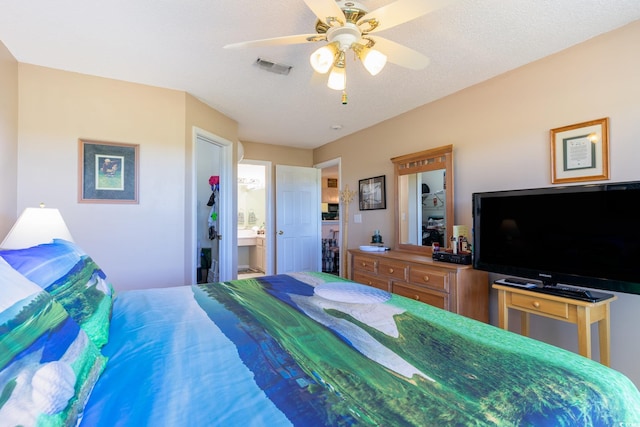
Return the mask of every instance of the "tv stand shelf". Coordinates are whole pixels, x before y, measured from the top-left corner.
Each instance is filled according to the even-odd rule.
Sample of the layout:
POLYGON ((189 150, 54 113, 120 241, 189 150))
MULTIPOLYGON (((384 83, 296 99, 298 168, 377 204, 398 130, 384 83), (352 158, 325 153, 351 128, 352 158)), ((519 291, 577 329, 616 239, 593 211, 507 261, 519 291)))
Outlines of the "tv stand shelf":
POLYGON ((498 291, 499 317, 499 327, 508 331, 509 314, 507 309, 512 308, 521 312, 521 335, 529 336, 529 317, 530 313, 554 319, 576 324, 578 329, 578 340, 579 354, 591 359, 591 324, 598 322, 598 330, 600 353, 600 363, 606 366, 610 366, 610 303, 616 300, 616 296, 596 302, 591 302, 532 291, 522 288, 518 288, 494 283, 492 287, 498 291))

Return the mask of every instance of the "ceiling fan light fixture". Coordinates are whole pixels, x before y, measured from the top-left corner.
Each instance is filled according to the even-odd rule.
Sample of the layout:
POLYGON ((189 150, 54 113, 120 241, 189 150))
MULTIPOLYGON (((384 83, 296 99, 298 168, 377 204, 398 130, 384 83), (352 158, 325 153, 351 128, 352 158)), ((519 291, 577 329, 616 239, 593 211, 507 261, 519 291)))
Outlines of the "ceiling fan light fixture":
POLYGON ((327 86, 334 90, 338 90, 343 91, 346 87, 346 71, 344 67, 334 66, 332 69, 328 79, 327 86))
POLYGON ((336 54, 335 49, 330 45, 325 45, 312 53, 310 57, 310 63, 313 69, 317 72, 323 74, 327 73, 331 68, 333 66, 336 54))
MULTIPOLYGON (((379 74, 388 61, 405 68, 420 70, 428 65, 429 59, 420 53, 402 45, 377 36, 377 32, 389 29, 417 18, 447 5, 453 0, 397 0, 371 11, 364 5, 355 0, 303 0, 317 19, 315 27, 315 34, 302 34, 264 39, 228 45, 224 48, 259 47, 271 45, 287 45, 325 41, 326 45, 313 52, 309 58, 310 64, 316 73, 325 74, 329 72, 328 85, 332 89, 345 91, 346 85, 345 52, 352 51, 372 76, 379 74), (372 48, 379 42, 382 52, 372 48)), ((346 93, 343 93, 343 104, 346 104, 346 93)))
POLYGON ((377 75, 384 67, 387 61, 387 56, 380 52, 374 49, 365 49, 359 55, 362 62, 366 70, 373 76, 377 75))

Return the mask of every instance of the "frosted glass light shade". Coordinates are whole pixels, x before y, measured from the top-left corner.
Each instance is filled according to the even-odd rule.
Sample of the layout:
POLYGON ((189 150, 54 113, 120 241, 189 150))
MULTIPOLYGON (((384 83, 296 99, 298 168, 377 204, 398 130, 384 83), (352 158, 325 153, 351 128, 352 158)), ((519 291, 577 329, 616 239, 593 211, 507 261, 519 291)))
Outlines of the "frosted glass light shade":
POLYGON ((49 243, 55 238, 63 239, 68 241, 73 242, 71 234, 58 209, 50 208, 26 208, 22 213, 1 244, 0 248, 5 249, 20 249, 29 247, 44 243, 49 243))
POLYGON ((327 86, 332 89, 337 90, 344 90, 346 86, 346 75, 345 68, 339 67, 334 66, 329 76, 327 86))
POLYGON ((361 56, 361 60, 366 70, 373 76, 377 75, 384 67, 387 61, 387 56, 378 51, 374 49, 367 49, 361 56))
POLYGON ((318 49, 311 54, 310 58, 310 62, 313 69, 317 72, 323 74, 327 73, 333 65, 335 56, 335 51, 326 45, 318 49))

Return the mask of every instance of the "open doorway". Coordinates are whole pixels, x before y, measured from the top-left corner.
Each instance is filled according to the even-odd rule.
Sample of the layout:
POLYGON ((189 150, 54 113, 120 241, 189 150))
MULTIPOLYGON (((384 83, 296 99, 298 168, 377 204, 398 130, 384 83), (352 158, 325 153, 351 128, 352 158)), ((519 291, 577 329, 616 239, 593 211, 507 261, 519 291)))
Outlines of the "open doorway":
POLYGON ((222 239, 222 236, 235 236, 233 216, 235 197, 235 190, 232 184, 235 176, 232 166, 233 150, 233 143, 225 139, 198 128, 194 127, 193 153, 192 162, 193 168, 191 201, 192 205, 192 232, 188 244, 188 255, 191 283, 232 280, 235 276, 234 270, 237 264, 237 260, 232 239, 222 239), (215 194, 210 181, 213 176, 218 178, 215 194))
POLYGON ((238 243, 237 247, 238 271, 238 278, 247 278, 270 274, 272 270, 271 215, 271 207, 269 201, 271 197, 270 187, 271 173, 271 162, 248 160, 243 160, 238 163, 238 196, 237 223, 238 243))
POLYGON ((341 242, 342 238, 341 232, 342 217, 341 219, 342 207, 340 201, 341 176, 340 171, 340 160, 339 158, 316 165, 316 168, 321 168, 321 210, 320 214, 321 218, 322 250, 322 271, 328 273, 343 277, 346 277, 346 272, 341 271, 342 261, 342 257, 346 256, 343 251, 341 242))
POLYGON ((198 258, 196 262, 196 283, 202 283, 219 281, 219 270, 218 266, 220 261, 219 232, 220 227, 219 223, 220 191, 213 191, 209 182, 214 176, 219 185, 220 173, 220 147, 203 138, 198 138, 196 149, 198 155, 196 159, 196 199, 195 208, 197 224, 197 240, 198 258))

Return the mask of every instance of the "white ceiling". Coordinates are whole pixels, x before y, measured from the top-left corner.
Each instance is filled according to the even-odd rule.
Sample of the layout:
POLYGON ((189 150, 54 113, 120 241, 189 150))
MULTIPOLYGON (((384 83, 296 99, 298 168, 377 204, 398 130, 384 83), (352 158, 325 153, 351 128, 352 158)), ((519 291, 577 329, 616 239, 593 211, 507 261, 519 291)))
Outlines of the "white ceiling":
MULTIPOLYGON (((314 32, 316 18, 302 0, 55 0, 3 0, 0 4, 0 39, 20 62, 185 91, 238 122, 240 140, 313 148, 395 116, 482 81, 624 25, 640 18, 640 0, 459 0, 442 9, 378 34, 418 51, 431 58, 430 66, 417 72, 390 63, 376 78, 368 75, 360 63, 349 61, 347 65, 348 105, 340 104, 341 93, 325 87, 325 76, 314 75, 307 59, 320 43, 231 50, 222 48, 227 44, 258 39, 314 32), (253 65, 258 57, 294 67, 288 76, 266 72, 253 65), (343 126, 340 130, 332 129, 333 125, 343 126)), ((371 10, 389 4, 393 0, 361 0, 371 10)))

